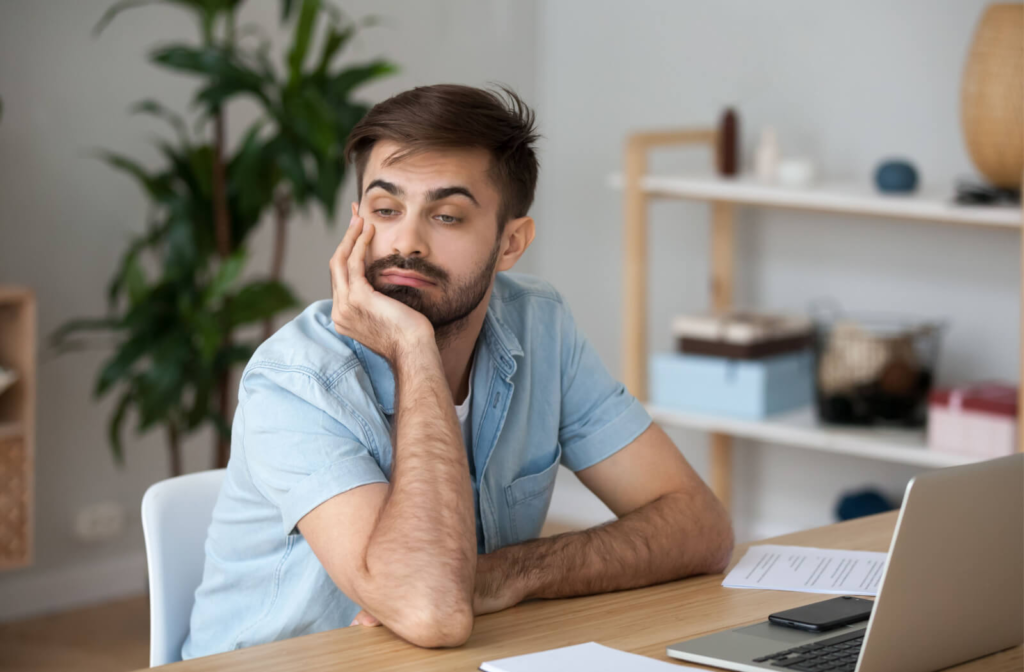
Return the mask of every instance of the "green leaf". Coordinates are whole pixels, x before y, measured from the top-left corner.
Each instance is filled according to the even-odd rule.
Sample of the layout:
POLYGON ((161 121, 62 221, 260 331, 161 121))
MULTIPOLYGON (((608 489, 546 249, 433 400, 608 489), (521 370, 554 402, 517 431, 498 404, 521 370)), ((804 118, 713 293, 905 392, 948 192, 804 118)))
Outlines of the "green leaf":
POLYGON ((125 10, 154 4, 158 4, 161 0, 123 0, 116 3, 106 10, 99 21, 95 26, 93 30, 94 37, 99 36, 102 32, 113 20, 118 15, 125 10))
POLYGON ((256 281, 244 287, 235 295, 231 297, 227 304, 227 322, 231 328, 243 325, 261 321, 281 311, 297 306, 298 302, 287 286, 278 281, 256 281))
POLYGON ((132 366, 149 350, 152 344, 148 335, 133 338, 124 343, 115 354, 103 367, 94 389, 93 395, 97 397, 103 396, 112 386, 120 380, 130 375, 132 366))
POLYGON ((139 303, 146 295, 148 291, 148 285, 145 273, 138 261, 137 256, 132 256, 129 261, 125 270, 124 283, 128 292, 130 304, 135 305, 139 303))
POLYGON ((207 381, 203 381, 195 387, 192 406, 186 415, 186 428, 189 430, 196 428, 202 421, 208 417, 211 412, 210 404, 211 394, 211 384, 207 381))
POLYGON ((246 253, 244 249, 238 249, 220 265, 216 275, 204 292, 202 301, 203 305, 210 305, 220 300, 227 292, 239 276, 244 267, 246 260, 246 253))
POLYGON ((296 24, 292 46, 288 55, 289 75, 289 86, 293 87, 297 85, 301 77, 302 67, 309 49, 310 44, 320 6, 319 0, 303 0, 299 18, 296 24))
POLYGON ((188 135, 187 126, 181 116, 157 101, 152 99, 144 99, 134 104, 129 110, 131 114, 147 114, 166 121, 173 127, 182 145, 187 147, 190 143, 188 135))
POLYGON ((119 466, 123 466, 124 462, 124 453, 121 438, 121 428, 127 411, 134 398, 133 391, 129 389, 128 391, 124 392, 117 403, 115 410, 108 424, 108 435, 114 459, 119 466))
POLYGON ((355 33, 355 26, 349 26, 340 30, 336 27, 332 25, 328 29, 318 65, 315 71, 315 77, 325 77, 331 62, 340 49, 344 46, 355 33))
POLYGON ((396 73, 398 70, 396 66, 385 60, 377 60, 369 63, 348 68, 335 75, 328 83, 328 95, 332 102, 345 100, 353 90, 369 81, 396 73))
POLYGON ((150 55, 151 61, 177 71, 204 76, 209 80, 197 93, 195 100, 212 108, 220 105, 228 98, 241 93, 252 94, 265 103, 270 104, 263 91, 264 79, 260 74, 252 70, 236 58, 232 50, 218 47, 207 47, 199 48, 183 45, 171 45, 154 50, 150 55))
POLYGON ((112 167, 126 173, 135 178, 149 196, 155 200, 160 200, 168 195, 169 189, 164 182, 148 172, 138 163, 124 156, 115 153, 100 151, 98 156, 112 167))
POLYGON ((281 15, 281 22, 283 23, 287 21, 290 17, 294 8, 294 0, 282 0, 281 15))
POLYGON ((85 331, 108 331, 117 330, 123 327, 120 318, 106 317, 104 318, 78 318, 67 321, 51 333, 48 339, 50 347, 57 348, 64 346, 68 337, 73 333, 85 331))

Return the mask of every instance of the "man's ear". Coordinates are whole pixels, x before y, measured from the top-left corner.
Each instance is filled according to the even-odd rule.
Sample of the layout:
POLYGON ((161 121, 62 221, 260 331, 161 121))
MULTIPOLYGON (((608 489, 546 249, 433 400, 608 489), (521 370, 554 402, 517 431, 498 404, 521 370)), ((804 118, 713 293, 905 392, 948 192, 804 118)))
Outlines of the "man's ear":
POLYGON ((506 271, 512 268, 529 247, 535 236, 535 223, 532 217, 524 216, 507 222, 503 234, 503 249, 499 256, 497 264, 497 271, 506 271))

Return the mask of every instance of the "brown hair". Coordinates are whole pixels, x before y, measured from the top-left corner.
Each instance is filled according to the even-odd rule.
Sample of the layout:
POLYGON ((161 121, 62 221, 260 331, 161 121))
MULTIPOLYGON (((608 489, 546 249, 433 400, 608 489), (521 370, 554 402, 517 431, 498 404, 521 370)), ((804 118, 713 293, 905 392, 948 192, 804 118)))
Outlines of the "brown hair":
POLYGON ((498 231, 502 231, 507 221, 526 215, 533 201, 540 164, 532 146, 539 136, 535 128, 535 114, 513 90, 500 85, 501 93, 463 85, 440 84, 409 89, 375 105, 351 131, 345 149, 345 159, 356 166, 358 195, 361 201, 365 168, 374 144, 379 140, 393 140, 404 148, 386 159, 385 166, 417 153, 440 148, 482 148, 489 151, 492 157, 490 174, 501 195, 498 213, 498 231))

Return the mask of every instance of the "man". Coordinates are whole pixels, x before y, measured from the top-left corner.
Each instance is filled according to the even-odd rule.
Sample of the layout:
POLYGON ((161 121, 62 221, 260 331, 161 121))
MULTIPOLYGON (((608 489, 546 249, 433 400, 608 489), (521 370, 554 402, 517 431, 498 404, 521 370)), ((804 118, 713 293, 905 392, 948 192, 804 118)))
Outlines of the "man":
POLYGON ((470 636, 475 615, 498 611, 526 599, 566 597, 632 588, 725 568, 734 541, 727 513, 639 402, 611 377, 573 321, 564 299, 546 282, 509 272, 534 239, 535 223, 528 214, 538 176, 533 113, 512 91, 501 94, 464 86, 438 85, 407 91, 375 106, 352 131, 345 155, 356 167, 358 192, 348 230, 330 261, 333 298, 315 302, 258 348, 242 375, 230 461, 209 532, 203 582, 198 590, 183 657, 188 658, 354 624, 383 625, 413 644, 426 647, 460 646, 470 636), (571 469, 619 518, 593 529, 539 539, 560 463, 571 469))

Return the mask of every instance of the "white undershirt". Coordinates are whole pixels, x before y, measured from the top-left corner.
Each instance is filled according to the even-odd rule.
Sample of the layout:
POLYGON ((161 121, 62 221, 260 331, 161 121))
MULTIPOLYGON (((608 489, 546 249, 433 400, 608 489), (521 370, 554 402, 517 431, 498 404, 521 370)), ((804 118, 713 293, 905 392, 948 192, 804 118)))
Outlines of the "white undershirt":
POLYGON ((469 377, 469 385, 466 397, 462 404, 455 407, 463 436, 464 442, 468 447, 470 434, 470 405, 472 394, 472 382, 474 362, 471 366, 469 377))

